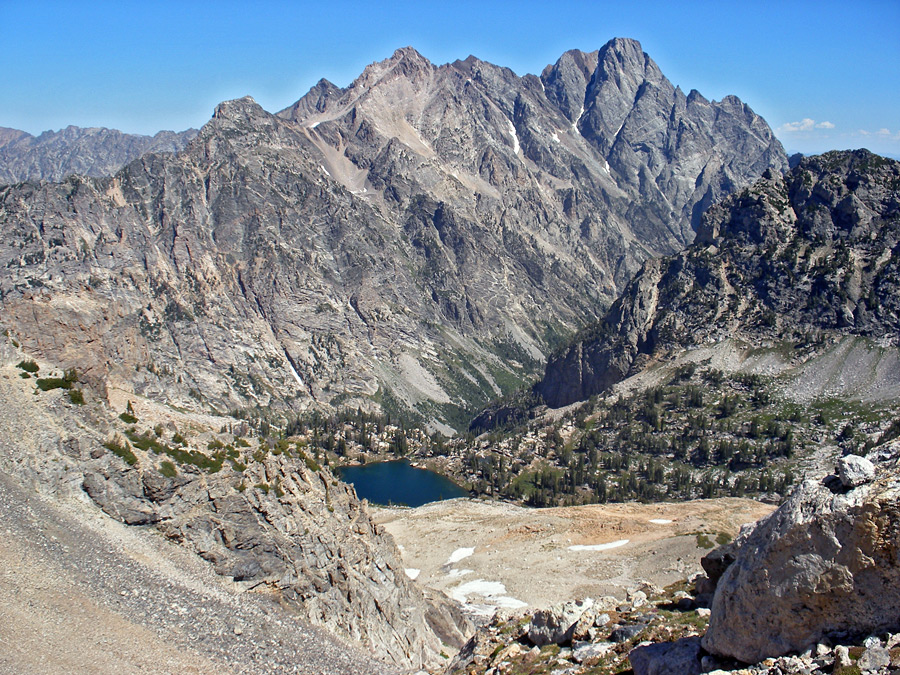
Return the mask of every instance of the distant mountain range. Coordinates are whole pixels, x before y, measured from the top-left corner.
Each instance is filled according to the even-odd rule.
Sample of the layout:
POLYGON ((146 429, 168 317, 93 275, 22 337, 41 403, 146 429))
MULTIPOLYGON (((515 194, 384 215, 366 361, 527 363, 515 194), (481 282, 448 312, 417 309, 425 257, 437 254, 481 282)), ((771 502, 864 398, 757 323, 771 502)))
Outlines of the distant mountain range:
MULTIPOLYGON (((581 327, 597 319, 648 258, 674 253, 692 241, 702 210, 763 174, 787 169, 787 158, 765 121, 734 96, 715 102, 674 87, 635 40, 614 39, 597 52, 569 51, 539 76, 524 75, 473 58, 436 67, 410 47, 370 66, 345 90, 322 80, 294 105, 273 116, 248 98, 222 103, 209 123, 177 154, 146 154, 108 178, 70 177, 60 184, 19 184, 0 190, 0 210, 5 237, 0 250, 2 323, 33 353, 79 370, 95 383, 188 408, 274 415, 346 405, 405 412, 447 432, 464 427, 474 408, 538 375, 548 354, 581 327)), ((11 133, 3 150, 33 144, 32 165, 46 145, 11 133)), ((73 164, 49 165, 42 175, 59 177, 73 164)), ((77 153, 98 158, 89 171, 103 173, 100 150, 77 153)), ((83 144, 113 132, 82 135, 83 144)))
POLYGON ((199 133, 194 128, 181 132, 161 131, 153 136, 128 134, 105 128, 83 128, 69 126, 57 132, 47 131, 36 137, 19 130, 0 127, 0 184, 36 180, 60 181, 72 174, 98 177, 111 175, 129 162, 151 152, 178 152, 199 133))

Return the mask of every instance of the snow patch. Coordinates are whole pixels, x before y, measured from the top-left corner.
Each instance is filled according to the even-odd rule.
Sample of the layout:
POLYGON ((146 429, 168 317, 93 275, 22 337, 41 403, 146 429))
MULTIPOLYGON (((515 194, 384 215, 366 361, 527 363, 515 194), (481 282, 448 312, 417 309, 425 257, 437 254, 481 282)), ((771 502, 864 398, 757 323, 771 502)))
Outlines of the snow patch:
POLYGON ((491 617, 497 608, 518 609, 524 607, 528 604, 507 595, 505 584, 498 582, 486 581, 482 579, 478 579, 463 584, 450 591, 450 596, 462 604, 464 608, 473 613, 491 617), (484 603, 468 603, 469 596, 479 596, 484 599, 484 603))
POLYGON ((474 551, 474 547, 469 548, 463 547, 455 550, 450 556, 445 564, 448 565, 454 564, 468 557, 473 555, 474 551))
POLYGON ((513 141, 513 146, 514 154, 518 154, 520 149, 520 145, 515 128, 511 120, 507 120, 509 133, 513 141))
POLYGON ((404 570, 406 575, 412 580, 416 580, 419 577, 421 570, 416 568, 408 568, 404 570))
POLYGON ((556 132, 553 132, 550 137, 552 141, 556 143, 560 143, 560 140, 556 132))
POLYGON ((664 519, 650 519, 649 522, 655 524, 663 525, 667 524, 671 524, 673 522, 672 520, 664 519))
POLYGON ((473 570, 467 569, 454 569, 449 571, 448 577, 452 579, 454 578, 458 578, 473 572, 473 570))
POLYGON ((320 165, 321 170, 328 176, 331 177, 331 175, 327 169, 322 165, 320 165))
POLYGON ((287 360, 287 364, 290 371, 293 376, 297 382, 299 386, 306 388, 305 385, 300 375, 298 374, 290 360, 287 360))
POLYGON ((582 104, 580 111, 575 121, 572 125, 573 130, 577 130, 577 126, 585 111, 584 105, 582 104))
POLYGON ((567 550, 574 551, 600 551, 612 549, 626 545, 631 540, 625 539, 608 543, 595 545, 577 545, 569 546, 567 550))
POLYGON ((608 176, 609 174, 610 176, 610 167, 607 161, 605 161, 604 164, 604 169, 608 176))

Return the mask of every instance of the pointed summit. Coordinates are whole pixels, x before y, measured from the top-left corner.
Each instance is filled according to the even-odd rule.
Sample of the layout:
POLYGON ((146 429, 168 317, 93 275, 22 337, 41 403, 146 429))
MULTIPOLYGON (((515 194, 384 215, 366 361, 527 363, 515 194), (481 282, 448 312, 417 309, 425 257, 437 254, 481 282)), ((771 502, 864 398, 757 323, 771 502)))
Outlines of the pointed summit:
POLYGON ((390 58, 373 63, 366 67, 360 77, 351 84, 351 89, 362 87, 370 88, 391 74, 399 75, 411 80, 415 80, 425 74, 430 74, 434 67, 431 62, 411 46, 407 46, 396 50, 390 58))
POLYGON ((541 78, 547 97, 557 105, 572 123, 576 123, 584 109, 585 95, 588 85, 597 66, 598 51, 587 53, 577 50, 569 50, 563 54, 554 65, 546 67, 542 73, 541 78))

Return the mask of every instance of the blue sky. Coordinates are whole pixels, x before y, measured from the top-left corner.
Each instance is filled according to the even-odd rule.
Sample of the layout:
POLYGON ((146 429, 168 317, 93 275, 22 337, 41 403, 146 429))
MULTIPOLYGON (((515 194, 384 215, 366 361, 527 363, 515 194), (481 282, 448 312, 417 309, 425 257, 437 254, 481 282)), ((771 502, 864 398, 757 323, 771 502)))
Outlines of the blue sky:
POLYGON ((741 2, 586 2, 563 0, 554 3, 525 0, 514 2, 379 2, 171 1, 63 2, 0 0, 0 125, 35 133, 68 125, 105 126, 138 133, 203 125, 219 101, 250 94, 270 112, 289 106, 322 76, 344 87, 369 63, 386 58, 398 47, 412 45, 437 65, 471 54, 523 74, 539 72, 568 49, 595 50, 613 37, 635 37, 673 83, 715 99, 734 93, 765 117, 789 151, 818 152, 835 148, 863 147, 900 158, 900 0, 741 2))

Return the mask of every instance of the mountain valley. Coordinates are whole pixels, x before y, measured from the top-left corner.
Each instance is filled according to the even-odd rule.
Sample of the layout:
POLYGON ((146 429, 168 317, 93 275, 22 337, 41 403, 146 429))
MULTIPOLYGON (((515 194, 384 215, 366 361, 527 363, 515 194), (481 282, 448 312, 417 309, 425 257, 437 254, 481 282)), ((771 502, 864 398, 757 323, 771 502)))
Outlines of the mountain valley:
POLYGON ((369 67, 345 91, 322 81, 294 105, 274 116, 248 98, 225 102, 181 153, 148 154, 106 179, 71 176, 61 183, 25 183, 0 190, 0 216, 4 225, 0 298, 5 327, 34 355, 80 370, 87 382, 197 410, 285 420, 304 411, 364 408, 408 415, 446 434, 464 428, 478 407, 536 377, 548 353, 582 326, 598 318, 646 258, 673 253, 690 241, 701 209, 770 170, 786 169, 786 155, 764 121, 733 96, 716 103, 673 87, 635 41, 616 39, 595 53, 568 52, 538 77, 522 76, 473 58, 437 67, 408 47, 369 67))

